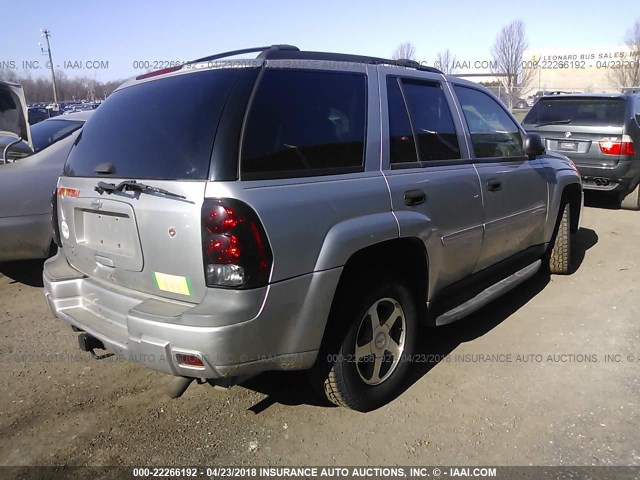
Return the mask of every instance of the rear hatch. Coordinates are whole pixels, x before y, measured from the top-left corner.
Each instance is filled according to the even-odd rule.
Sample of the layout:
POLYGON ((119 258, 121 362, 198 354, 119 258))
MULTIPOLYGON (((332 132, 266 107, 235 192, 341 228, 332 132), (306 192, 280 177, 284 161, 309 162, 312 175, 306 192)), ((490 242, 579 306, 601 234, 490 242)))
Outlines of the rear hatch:
POLYGON ((616 151, 606 147, 610 144, 623 141, 626 102, 623 98, 611 97, 594 97, 558 96, 556 97, 545 97, 537 102, 522 122, 526 131, 538 133, 542 138, 548 150, 560 152, 573 160, 578 166, 613 167, 620 161, 620 153, 606 153, 616 151))
POLYGON ((243 69, 219 69, 178 74, 147 80, 119 89, 106 100, 86 124, 70 154, 58 184, 59 224, 64 253, 72 266, 89 277, 149 294, 197 303, 203 297, 206 289, 204 277, 201 232, 201 211, 217 127, 228 96, 243 69))
POLYGON ((30 132, 28 121, 28 113, 24 93, 21 85, 8 82, 0 82, 0 140, 4 145, 20 137, 32 148, 30 132))

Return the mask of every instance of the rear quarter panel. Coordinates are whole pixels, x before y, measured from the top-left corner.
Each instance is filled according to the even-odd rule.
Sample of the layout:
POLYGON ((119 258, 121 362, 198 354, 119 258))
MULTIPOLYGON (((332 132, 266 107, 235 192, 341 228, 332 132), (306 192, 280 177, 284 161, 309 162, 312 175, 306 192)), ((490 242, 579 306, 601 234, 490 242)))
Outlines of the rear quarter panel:
POLYGON ((287 179, 252 182, 208 183, 205 197, 231 197, 240 199, 251 206, 257 213, 265 228, 273 253, 272 283, 317 271, 327 270, 343 266, 352 254, 364 247, 398 237, 398 227, 390 208, 389 192, 381 172, 363 173, 301 179, 287 179))

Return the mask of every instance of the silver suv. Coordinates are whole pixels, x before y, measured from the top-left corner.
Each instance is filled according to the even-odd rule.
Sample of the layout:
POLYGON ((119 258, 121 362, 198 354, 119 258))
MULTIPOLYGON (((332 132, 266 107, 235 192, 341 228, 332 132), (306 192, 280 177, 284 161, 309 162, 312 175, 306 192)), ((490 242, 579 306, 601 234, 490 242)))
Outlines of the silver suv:
POLYGON ((167 374, 229 385, 263 371, 309 369, 315 386, 334 403, 366 412, 394 398, 411 363, 419 323, 433 327, 458 320, 534 274, 541 266, 554 273, 570 272, 570 237, 578 228, 582 202, 581 180, 572 162, 560 154, 545 154, 539 135, 527 135, 496 97, 480 86, 407 61, 305 51, 283 45, 216 55, 166 70, 143 75, 117 89, 88 121, 71 152, 54 197, 54 223, 60 250, 44 267, 45 295, 53 313, 79 331, 82 349, 103 348, 167 374), (223 60, 225 56, 260 51, 252 61, 223 60))

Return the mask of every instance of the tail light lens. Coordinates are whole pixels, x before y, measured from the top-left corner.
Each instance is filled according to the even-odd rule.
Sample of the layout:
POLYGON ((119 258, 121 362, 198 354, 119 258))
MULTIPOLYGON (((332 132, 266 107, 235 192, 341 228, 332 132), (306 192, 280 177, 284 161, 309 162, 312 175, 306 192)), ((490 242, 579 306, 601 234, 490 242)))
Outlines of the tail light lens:
POLYGON ((210 287, 219 286, 238 288, 255 288, 267 285, 272 265, 272 252, 264 229, 254 210, 246 204, 236 199, 205 199, 202 209, 202 241, 204 268, 206 284, 210 287))
POLYGON ((57 190, 54 190, 51 198, 52 214, 52 220, 51 218, 53 234, 53 239, 55 243, 58 247, 62 246, 61 242, 60 235, 58 220, 58 213, 57 208, 58 204, 57 197, 57 190))
POLYGON ((620 155, 631 156, 635 154, 634 143, 629 135, 623 135, 621 142, 607 141, 603 141, 599 142, 599 146, 602 153, 606 154, 615 155, 620 155))

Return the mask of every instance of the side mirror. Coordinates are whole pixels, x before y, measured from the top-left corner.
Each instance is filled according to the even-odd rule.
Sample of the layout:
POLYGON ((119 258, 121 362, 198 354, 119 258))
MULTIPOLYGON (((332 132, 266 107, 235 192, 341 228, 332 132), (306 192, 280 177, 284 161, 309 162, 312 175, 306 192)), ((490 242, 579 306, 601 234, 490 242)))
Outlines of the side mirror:
POLYGON ((1 153, 0 162, 5 164, 10 163, 30 155, 34 153, 30 146, 20 137, 14 138, 7 138, 8 142, 0 142, 0 151, 1 153))
POLYGON ((527 133, 525 136, 523 146, 525 154, 531 159, 537 156, 542 155, 546 152, 545 147, 541 138, 538 134, 534 133, 527 133))

